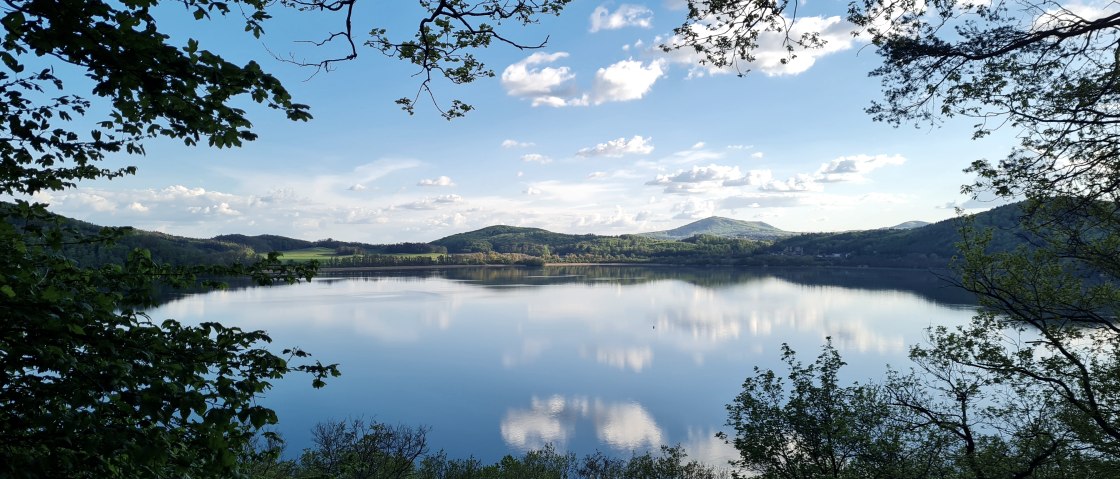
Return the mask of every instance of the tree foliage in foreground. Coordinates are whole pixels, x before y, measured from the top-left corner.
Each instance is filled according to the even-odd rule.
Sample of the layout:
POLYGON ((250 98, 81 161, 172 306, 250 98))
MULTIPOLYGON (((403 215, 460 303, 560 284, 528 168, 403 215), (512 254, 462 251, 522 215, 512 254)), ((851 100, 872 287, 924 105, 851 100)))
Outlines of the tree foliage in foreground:
POLYGON ((302 452, 298 459, 282 459, 283 441, 274 437, 269 441, 255 443, 246 457, 244 471, 252 479, 290 479, 310 477, 337 479, 377 478, 382 479, 520 479, 524 478, 545 479, 721 479, 729 477, 728 472, 688 459, 682 447, 662 447, 658 453, 646 452, 632 455, 629 459, 610 456, 599 452, 579 458, 573 453, 562 453, 550 445, 542 449, 529 451, 518 457, 507 455, 494 464, 484 464, 475 458, 451 459, 442 451, 430 452, 426 439, 427 429, 358 420, 320 422, 312 431, 312 446, 302 452))
MULTIPOLYGON (((966 226, 957 264, 961 286, 979 296, 981 311, 967 326, 931 329, 928 343, 911 351, 920 371, 908 392, 891 400, 919 412, 923 427, 943 428, 966 442, 963 469, 975 477, 1039 475, 1048 468, 1100 463, 1113 466, 1120 452, 1120 296, 1120 80, 1120 13, 1114 4, 1093 5, 1031 0, 996 2, 893 0, 852 0, 847 19, 854 33, 871 42, 883 61, 871 74, 881 80, 883 96, 866 110, 876 120, 898 125, 905 123, 941 123, 956 116, 974 120, 973 138, 986 137, 999 127, 1009 129, 1020 142, 1001 160, 976 159, 968 169, 977 179, 962 190, 973 195, 990 194, 1007 201, 1026 200, 1018 222, 1031 244, 1009 251, 992 252, 992 233, 966 226), (1003 408, 989 424, 966 412, 990 403, 1003 408), (1026 461, 990 473, 983 470, 1003 454, 1026 461), (978 439, 994 429, 1005 434, 1001 443, 978 439), (999 448, 982 456, 993 444, 999 448)), ((713 1, 689 0, 688 22, 677 30, 680 46, 694 49, 707 63, 748 68, 762 36, 775 35, 787 48, 788 60, 805 50, 824 46, 821 33, 797 29, 797 3, 748 0, 713 1)), ((1079 475, 1093 477, 1117 473, 1111 469, 1079 475)))
MULTIPOLYGON (((258 429, 278 421, 273 411, 257 403, 257 397, 282 375, 299 370, 312 373, 315 388, 337 373, 336 367, 307 361, 304 351, 270 352, 267 334, 209 322, 193 325, 147 317, 157 286, 216 286, 215 277, 248 276, 263 284, 309 279, 315 266, 285 266, 273 255, 252 265, 171 266, 153 260, 149 251, 134 249, 125 260, 104 265, 80 264, 65 254, 68 249, 110 247, 124 230, 81 231, 51 220, 44 204, 19 201, 0 215, 0 477, 229 477, 239 475, 238 453, 258 429)), ((106 168, 102 163, 111 158, 143 154, 147 140, 172 139, 190 146, 235 147, 256 138, 246 107, 264 106, 298 122, 310 119, 307 106, 296 102, 280 82, 256 61, 234 64, 193 38, 173 38, 159 28, 164 22, 208 20, 216 16, 241 15, 245 31, 256 37, 277 8, 345 12, 345 35, 329 37, 349 39, 355 1, 186 0, 182 2, 77 0, 12 0, 0 8, 0 195, 21 197, 73 188, 81 180, 110 179, 135 173, 135 167, 106 168)), ((370 44, 431 74, 440 72, 456 84, 488 76, 488 72, 469 52, 506 38, 494 28, 503 22, 530 23, 540 14, 556 13, 568 0, 522 1, 421 2, 430 15, 421 19, 416 41, 393 41, 384 30, 374 29, 370 44)), ((445 116, 452 117, 470 108, 457 101, 445 116)))
POLYGON ((769 370, 758 370, 744 382, 743 391, 728 405, 730 434, 720 434, 740 452, 735 465, 761 478, 1027 478, 1113 477, 1120 472, 1120 460, 1099 453, 1075 434, 1062 400, 1036 388, 1031 382, 978 373, 959 363, 953 355, 960 344, 935 343, 939 349, 914 349, 915 370, 891 373, 880 383, 842 386, 837 375, 844 363, 829 342, 813 364, 802 365, 788 346, 783 346, 783 358, 789 370, 784 378, 769 370))

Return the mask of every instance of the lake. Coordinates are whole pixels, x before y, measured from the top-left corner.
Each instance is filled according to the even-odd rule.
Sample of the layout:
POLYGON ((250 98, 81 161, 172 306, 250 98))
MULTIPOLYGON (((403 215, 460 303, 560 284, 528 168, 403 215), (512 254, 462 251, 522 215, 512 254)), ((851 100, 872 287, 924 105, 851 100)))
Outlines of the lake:
POLYGON ((726 404, 734 398, 752 367, 780 368, 780 344, 789 343, 806 363, 814 360, 826 337, 831 337, 847 362, 845 379, 867 381, 881 376, 887 364, 906 369, 908 347, 922 340, 926 326, 964 323, 973 313, 972 298, 926 271, 855 269, 789 270, 615 266, 569 266, 532 269, 484 268, 384 272, 318 277, 309 284, 216 291, 177 298, 150 312, 154 319, 172 318, 191 323, 210 321, 270 332, 276 350, 296 346, 325 363, 339 363, 343 375, 314 391, 308 377, 294 376, 277 383, 262 401, 277 411, 290 458, 309 445, 312 425, 325 420, 359 418, 429 427, 429 444, 453 457, 474 456, 488 463, 547 443, 581 455, 597 450, 626 457, 633 451, 681 443, 692 457, 722 465, 735 452, 713 436, 724 427, 726 404))

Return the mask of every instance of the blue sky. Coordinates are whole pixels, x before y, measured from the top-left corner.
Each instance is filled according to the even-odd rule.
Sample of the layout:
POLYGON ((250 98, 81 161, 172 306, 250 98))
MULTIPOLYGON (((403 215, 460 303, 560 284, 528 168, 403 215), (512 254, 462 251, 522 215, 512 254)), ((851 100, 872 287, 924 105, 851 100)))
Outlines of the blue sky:
MULTIPOLYGON (((1001 159, 1013 143, 1010 130, 973 142, 968 120, 950 121, 939 128, 875 124, 862 110, 879 95, 878 80, 867 77, 879 58, 842 20, 846 2, 807 0, 802 9, 801 27, 821 28, 830 44, 822 50, 803 53, 789 65, 777 63, 776 43, 766 40, 748 76, 707 68, 685 53, 663 53, 657 48, 684 19, 683 1, 605 2, 581 0, 531 28, 510 27, 509 34, 528 43, 549 38, 546 48, 523 51, 498 45, 480 54, 497 76, 467 86, 433 84, 438 100, 463 99, 478 109, 462 119, 444 121, 429 103, 421 102, 414 117, 399 110, 392 100, 414 94, 419 84, 412 69, 365 48, 357 59, 320 74, 275 60, 269 52, 309 59, 326 54, 295 42, 321 36, 331 21, 284 14, 269 23, 260 42, 240 32, 234 20, 195 24, 173 9, 167 26, 177 38, 197 37, 205 47, 237 60, 256 59, 285 82, 297 101, 311 105, 314 121, 292 124, 271 110, 250 108, 259 140, 237 150, 191 148, 167 141, 149 144, 147 156, 113 159, 112 165, 137 164, 136 177, 87 183, 76 189, 38 196, 59 213, 104 225, 127 225, 197 238, 229 233, 276 234, 307 239, 332 238, 376 243, 426 241, 495 224, 537 227, 565 233, 618 234, 669 229, 712 215, 765 222, 786 230, 804 232, 878 228, 910 220, 936 221, 953 216, 955 206, 983 207, 958 192, 971 179, 961 171, 976 158, 1001 159)), ((392 5, 358 5, 356 30, 366 31, 377 22, 406 36, 419 19, 411 2, 380 2, 392 5)))

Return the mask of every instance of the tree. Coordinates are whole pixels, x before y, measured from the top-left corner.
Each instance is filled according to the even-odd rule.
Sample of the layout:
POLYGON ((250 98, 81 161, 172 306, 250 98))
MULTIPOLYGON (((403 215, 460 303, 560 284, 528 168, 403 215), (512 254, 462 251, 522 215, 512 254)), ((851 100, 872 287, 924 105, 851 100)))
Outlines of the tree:
MULTIPOLYGON (((966 226, 958 263, 961 286, 976 293, 983 309, 968 326, 932 330, 931 346, 914 350, 914 357, 943 361, 982 381, 983 390, 998 385, 1044 391, 1060 429, 1046 433, 1103 460, 1115 460, 1120 449, 1120 328, 1115 320, 1120 309, 1120 262, 1115 252, 1120 250, 1120 52, 1120 15, 1111 4, 1103 8, 1030 0, 1002 2, 891 0, 856 0, 849 4, 848 19, 854 33, 871 41, 884 62, 870 73, 882 81, 883 97, 866 110, 874 119, 896 125, 913 122, 939 124, 956 116, 974 119, 973 138, 988 136, 995 128, 1012 129, 1020 142, 1002 161, 975 160, 966 171, 976 173, 976 181, 962 190, 975 196, 986 192, 1008 200, 1023 200, 1020 223, 1030 244, 1014 251, 992 254, 988 248, 992 235, 966 226)), ((689 20, 677 31, 684 47, 694 48, 705 61, 721 66, 748 66, 762 33, 782 36, 789 58, 824 43, 818 32, 795 33, 796 3, 746 0, 702 1, 689 1, 689 20)))
MULTIPOLYGON (((937 349, 920 349, 912 355, 917 369, 906 373, 892 371, 881 383, 841 386, 837 375, 844 364, 830 342, 826 344, 814 364, 806 366, 797 361, 794 352, 783 344, 783 360, 788 368, 788 384, 771 370, 758 370, 744 382, 743 390, 728 407, 728 425, 734 429, 733 435, 719 435, 740 452, 736 466, 765 478, 1022 478, 1113 477, 1119 462, 1088 452, 1057 418, 1062 416, 1062 402, 1024 380, 1007 381, 999 375, 979 374, 937 349)), ((935 348, 959 349, 961 345, 936 342, 935 348)))
MULTIPOLYGON (((309 279, 315 268, 284 266, 275 254, 253 265, 171 267, 154 261, 146 250, 134 250, 125 262, 101 267, 81 265, 63 254, 66 245, 108 243, 126 232, 110 228, 93 235, 60 226, 46 214, 46 205, 21 200, 3 210, 0 240, 0 477, 226 477, 238 474, 237 456, 258 429, 278 421, 274 412, 255 401, 279 376, 298 371, 312 373, 315 388, 338 372, 335 366, 306 361, 307 354, 299 350, 269 351, 267 334, 209 322, 194 326, 150 319, 142 310, 154 303, 154 286, 218 285, 214 277, 249 276, 264 284, 309 279)), ((243 0, 239 1, 191 0, 166 5, 154 0, 115 2, 96 0, 12 0, 0 6, 0 166, 0 194, 22 196, 74 187, 81 180, 113 178, 136 173, 135 167, 105 169, 100 163, 111 156, 143 154, 146 140, 162 138, 221 148, 238 146, 257 137, 243 105, 248 102, 265 105, 298 122, 311 119, 307 106, 296 102, 279 81, 254 61, 236 65, 192 39, 174 40, 158 28, 165 16, 184 15, 199 21, 239 12, 247 32, 258 37, 276 7, 346 12, 344 34, 329 37, 349 39, 355 1, 321 2, 243 0)), ((374 29, 369 44, 428 72, 420 88, 429 92, 431 73, 443 74, 454 83, 468 82, 491 74, 469 52, 498 40, 510 43, 495 27, 504 21, 528 23, 539 15, 556 13, 568 0, 525 1, 453 0, 421 3, 430 15, 422 19, 414 41, 391 41, 384 30, 374 29)), ((444 116, 452 117, 470 108, 458 101, 444 116)))
POLYGON ((788 368, 788 383, 773 371, 756 368, 753 376, 744 381, 743 390, 728 406, 728 426, 734 429, 733 436, 722 432, 717 435, 739 450, 740 458, 732 463, 737 467, 767 478, 904 478, 945 477, 950 470, 943 458, 948 452, 946 436, 939 431, 907 428, 883 385, 839 385, 839 372, 844 363, 829 340, 814 363, 807 366, 797 361, 795 352, 786 345, 782 345, 782 359, 788 368))

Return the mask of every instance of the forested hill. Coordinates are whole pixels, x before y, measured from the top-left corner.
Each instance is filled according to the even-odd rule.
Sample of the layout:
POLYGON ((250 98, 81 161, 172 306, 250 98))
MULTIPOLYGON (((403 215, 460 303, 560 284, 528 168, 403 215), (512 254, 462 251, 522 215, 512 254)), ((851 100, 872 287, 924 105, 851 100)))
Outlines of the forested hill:
POLYGON ((494 251, 508 253, 520 253, 544 256, 555 250, 569 249, 582 242, 593 242, 602 237, 593 234, 575 235, 551 232, 544 229, 498 225, 449 236, 431 242, 431 244, 445 247, 449 253, 462 253, 494 251))
POLYGON ((241 244, 216 240, 190 238, 131 228, 118 228, 119 238, 112 244, 76 240, 76 238, 87 238, 95 237, 104 231, 107 235, 111 229, 74 219, 52 214, 47 218, 31 221, 21 220, 15 211, 16 205, 0 201, 0 213, 19 229, 34 229, 55 222, 66 232, 61 240, 65 245, 62 252, 69 258, 83 265, 92 266, 123 262, 130 252, 137 248, 147 249, 157 261, 179 265, 198 264, 225 264, 253 259, 257 256, 253 249, 241 244))
MULTIPOLYGON (((837 233, 793 234, 762 223, 738 221, 715 217, 661 233, 671 237, 693 232, 697 233, 682 239, 660 239, 651 234, 610 236, 561 234, 541 229, 499 225, 449 236, 427 243, 373 244, 332 240, 309 241, 274 235, 248 236, 234 233, 207 239, 196 239, 131 229, 112 245, 84 243, 67 246, 65 253, 79 263, 92 265, 121 262, 135 247, 149 249, 155 260, 177 264, 214 264, 249 260, 271 251, 294 253, 313 249, 325 266, 394 265, 402 261, 400 255, 420 255, 425 264, 449 264, 523 260, 528 256, 538 262, 641 262, 689 264, 780 265, 824 265, 918 267, 944 267, 956 252, 955 244, 959 239, 959 220, 953 219, 909 229, 883 229, 837 233), (784 236, 771 241, 729 237, 750 232, 784 236)), ((1008 205, 975 216, 976 227, 993 227, 993 248, 1006 250, 1024 242, 1017 225, 1021 210, 1018 205, 1008 205)), ((97 233, 102 227, 58 216, 52 219, 81 234, 97 233)), ((10 204, 0 203, 0 207, 13 208, 10 204)))
MULTIPOLYGON (((956 244, 960 239, 959 231, 961 220, 954 218, 924 226, 908 229, 883 229, 834 233, 804 234, 777 241, 766 252, 773 254, 823 256, 846 259, 849 263, 880 265, 891 264, 901 266, 914 265, 924 262, 937 262, 946 260, 957 253, 956 244)), ((979 229, 992 228, 993 236, 991 247, 997 250, 1008 250, 1023 243, 1023 232, 1018 225, 1022 210, 1018 203, 999 207, 974 215, 974 224, 979 229)))
POLYGON ((797 235, 797 233, 785 231, 763 222, 753 221, 746 221, 713 216, 671 230, 643 233, 638 234, 642 236, 657 239, 681 240, 699 235, 709 235, 727 238, 739 238, 755 240, 775 240, 797 235))

